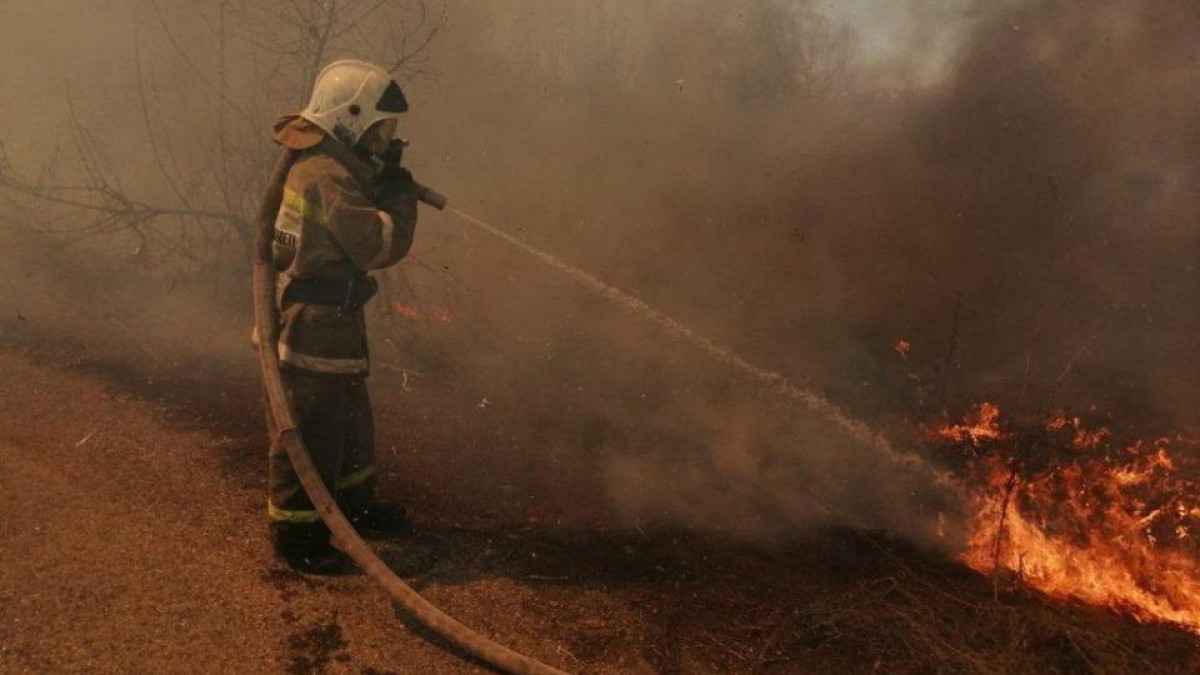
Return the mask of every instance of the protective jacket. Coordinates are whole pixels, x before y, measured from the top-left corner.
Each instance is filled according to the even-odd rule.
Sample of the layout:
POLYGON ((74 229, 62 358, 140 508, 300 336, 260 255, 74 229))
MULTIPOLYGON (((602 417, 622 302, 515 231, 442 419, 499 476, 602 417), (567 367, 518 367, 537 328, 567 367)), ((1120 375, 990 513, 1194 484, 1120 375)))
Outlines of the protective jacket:
POLYGON ((363 306, 377 288, 367 272, 392 265, 408 254, 416 224, 416 204, 411 195, 395 194, 407 186, 380 187, 376 182, 377 169, 301 117, 285 117, 276 125, 275 142, 303 152, 289 172, 275 227, 274 253, 278 275, 277 296, 281 322, 278 344, 280 362, 287 367, 327 374, 366 376, 370 369, 363 306))

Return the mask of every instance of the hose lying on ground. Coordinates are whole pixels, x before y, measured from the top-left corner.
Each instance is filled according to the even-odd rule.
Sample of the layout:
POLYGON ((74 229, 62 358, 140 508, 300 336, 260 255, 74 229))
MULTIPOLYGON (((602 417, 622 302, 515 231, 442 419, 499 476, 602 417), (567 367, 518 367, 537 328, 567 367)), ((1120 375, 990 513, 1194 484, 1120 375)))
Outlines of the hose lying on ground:
POLYGON ((275 343, 278 330, 278 310, 276 306, 276 282, 272 246, 275 219, 282 200, 283 188, 289 170, 300 154, 294 150, 285 150, 275 164, 257 220, 258 232, 253 269, 255 325, 259 341, 259 360, 268 400, 268 412, 273 418, 278 435, 278 442, 282 443, 306 493, 343 550, 368 574, 381 584, 391 597, 416 621, 450 643, 489 664, 516 675, 565 675, 561 671, 505 647, 471 629, 435 607, 391 571, 356 531, 340 509, 320 476, 297 429, 294 409, 283 385, 275 343))

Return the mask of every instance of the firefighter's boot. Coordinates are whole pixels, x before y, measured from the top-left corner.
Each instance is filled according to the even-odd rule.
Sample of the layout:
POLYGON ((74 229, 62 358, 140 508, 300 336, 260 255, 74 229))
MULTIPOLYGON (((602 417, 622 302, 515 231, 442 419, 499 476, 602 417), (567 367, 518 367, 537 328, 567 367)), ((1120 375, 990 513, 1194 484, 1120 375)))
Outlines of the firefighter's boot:
POLYGON ((356 507, 348 516, 352 523, 360 533, 370 536, 383 537, 398 536, 408 533, 410 528, 407 518, 407 511, 403 506, 374 501, 356 507))
POLYGON ((357 569, 352 560, 344 553, 331 545, 329 531, 323 523, 287 523, 277 522, 270 524, 271 541, 275 555, 293 569, 302 573, 318 575, 343 575, 353 573, 357 569))

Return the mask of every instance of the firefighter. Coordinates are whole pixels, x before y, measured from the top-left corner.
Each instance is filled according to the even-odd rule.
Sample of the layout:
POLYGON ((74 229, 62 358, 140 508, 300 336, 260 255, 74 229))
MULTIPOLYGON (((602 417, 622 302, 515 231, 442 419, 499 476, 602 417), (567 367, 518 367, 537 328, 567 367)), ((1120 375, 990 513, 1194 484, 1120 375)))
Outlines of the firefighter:
MULTIPOLYGON (((332 63, 317 75, 309 105, 301 114, 283 118, 275 125, 275 142, 302 152, 287 174, 282 203, 275 224, 274 256, 277 275, 276 296, 280 319, 277 347, 284 383, 295 406, 300 434, 324 480, 345 513, 362 533, 394 532, 404 525, 404 508, 377 502, 374 494, 377 472, 373 450, 374 422, 366 385, 369 367, 364 307, 378 289, 369 272, 391 266, 405 256, 412 244, 417 216, 417 189, 407 171, 389 172, 389 179, 381 183, 378 159, 396 132, 398 117, 409 108, 400 87, 384 69, 361 61, 346 60, 332 63)), ((272 428, 269 461, 268 517, 271 540, 276 555, 296 570, 319 574, 343 573, 352 569, 350 558, 330 544, 330 532, 309 500, 272 428)))

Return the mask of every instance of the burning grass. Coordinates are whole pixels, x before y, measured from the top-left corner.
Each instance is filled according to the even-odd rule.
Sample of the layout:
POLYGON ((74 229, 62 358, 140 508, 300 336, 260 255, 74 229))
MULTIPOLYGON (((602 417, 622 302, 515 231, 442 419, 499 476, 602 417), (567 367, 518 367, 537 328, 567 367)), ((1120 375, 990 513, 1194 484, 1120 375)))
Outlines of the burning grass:
POLYGON ((1200 635, 1200 554, 1195 537, 1200 519, 1200 461, 1195 440, 1164 436, 1151 441, 1123 438, 1098 422, 1095 410, 1079 417, 1062 411, 1027 419, 1005 418, 996 405, 984 403, 961 422, 928 430, 932 440, 949 452, 965 452, 967 481, 972 490, 967 543, 960 560, 974 569, 1021 582, 1050 596, 1113 609, 1145 622, 1174 623, 1200 635))

